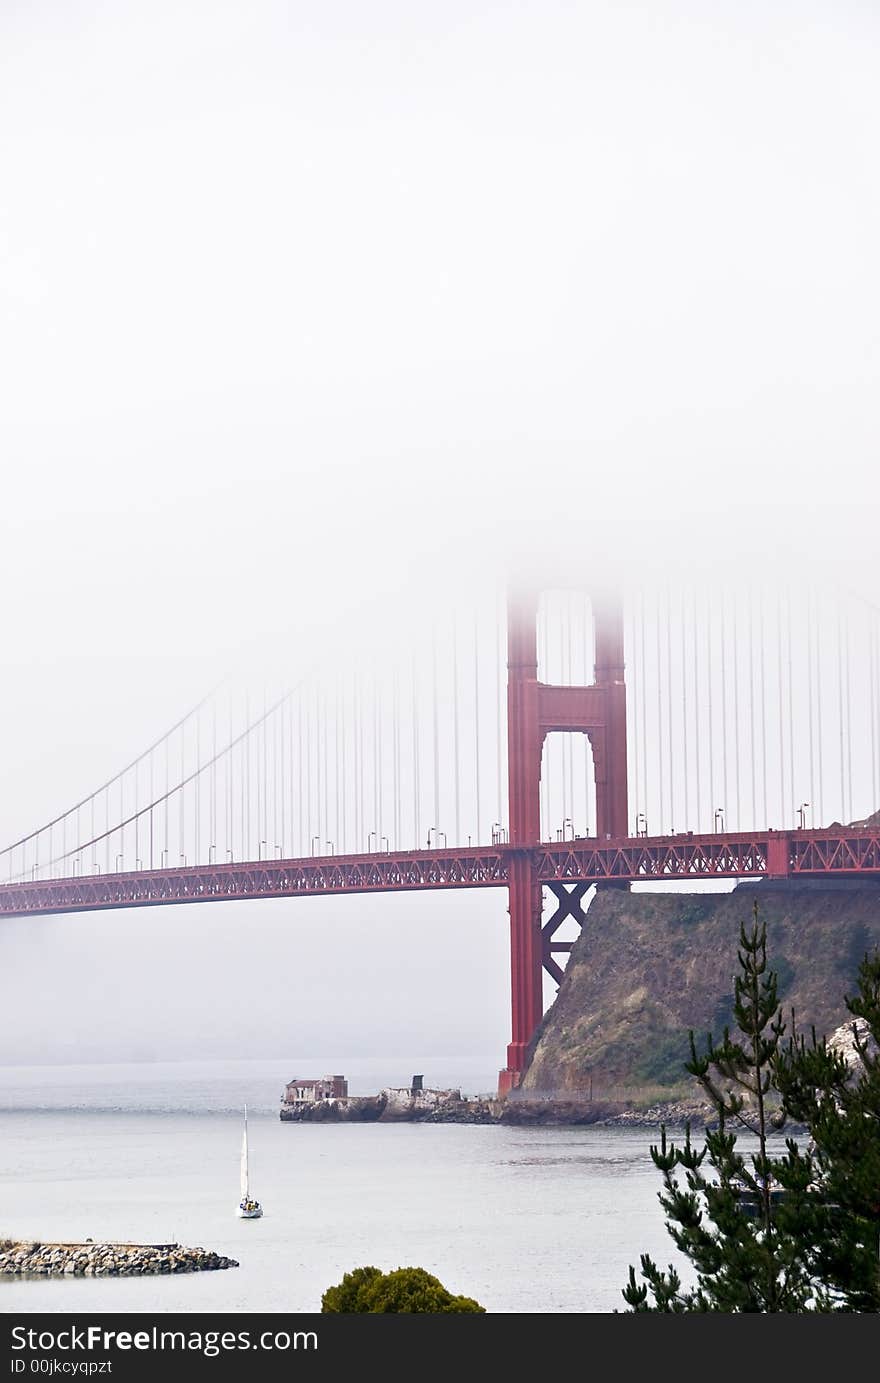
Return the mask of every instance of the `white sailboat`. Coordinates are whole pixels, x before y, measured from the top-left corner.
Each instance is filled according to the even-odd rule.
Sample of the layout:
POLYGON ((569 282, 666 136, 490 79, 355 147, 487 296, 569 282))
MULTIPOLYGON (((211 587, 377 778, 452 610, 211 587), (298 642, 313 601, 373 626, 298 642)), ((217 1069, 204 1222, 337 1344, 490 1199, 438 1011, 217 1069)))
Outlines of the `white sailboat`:
POLYGON ((236 1213, 239 1218, 260 1218, 263 1214, 263 1210, 259 1202, 251 1196, 249 1185, 247 1118, 247 1109, 245 1105, 244 1112, 244 1127, 241 1154, 241 1200, 237 1209, 236 1213))

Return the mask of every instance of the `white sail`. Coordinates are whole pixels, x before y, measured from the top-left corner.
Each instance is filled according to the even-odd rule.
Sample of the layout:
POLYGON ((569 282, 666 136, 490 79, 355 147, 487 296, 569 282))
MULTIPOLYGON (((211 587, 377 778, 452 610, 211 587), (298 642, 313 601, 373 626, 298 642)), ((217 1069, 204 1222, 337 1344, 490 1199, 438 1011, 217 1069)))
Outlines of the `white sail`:
POLYGON ((249 1199, 248 1160, 247 1122, 246 1106, 245 1109, 245 1119, 241 1153, 241 1193, 243 1201, 249 1199))

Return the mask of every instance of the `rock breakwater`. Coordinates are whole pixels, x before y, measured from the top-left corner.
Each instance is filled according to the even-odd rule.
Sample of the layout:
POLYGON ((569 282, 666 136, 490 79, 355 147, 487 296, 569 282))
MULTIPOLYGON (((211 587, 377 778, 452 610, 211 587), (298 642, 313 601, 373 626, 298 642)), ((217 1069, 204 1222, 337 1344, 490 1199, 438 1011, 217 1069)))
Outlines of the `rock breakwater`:
POLYGON ((160 1244, 141 1244, 106 1242, 58 1243, 0 1240, 0 1274, 35 1276, 133 1276, 217 1270, 240 1266, 237 1261, 201 1247, 186 1247, 176 1243, 160 1244))

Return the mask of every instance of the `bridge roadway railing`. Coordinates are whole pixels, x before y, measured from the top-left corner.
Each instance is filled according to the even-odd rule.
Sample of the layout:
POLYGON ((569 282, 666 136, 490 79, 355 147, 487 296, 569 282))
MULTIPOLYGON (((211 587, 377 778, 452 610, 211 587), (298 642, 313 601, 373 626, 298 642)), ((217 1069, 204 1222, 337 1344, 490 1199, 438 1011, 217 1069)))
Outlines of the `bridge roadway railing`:
MULTIPOLYGON (((512 858, 523 851, 509 844, 453 850, 426 850, 190 866, 0 884, 0 917, 244 899, 507 886, 512 858)), ((843 828, 830 830, 640 837, 601 841, 590 837, 529 847, 538 883, 662 882, 737 878, 880 877, 880 830, 843 828)))

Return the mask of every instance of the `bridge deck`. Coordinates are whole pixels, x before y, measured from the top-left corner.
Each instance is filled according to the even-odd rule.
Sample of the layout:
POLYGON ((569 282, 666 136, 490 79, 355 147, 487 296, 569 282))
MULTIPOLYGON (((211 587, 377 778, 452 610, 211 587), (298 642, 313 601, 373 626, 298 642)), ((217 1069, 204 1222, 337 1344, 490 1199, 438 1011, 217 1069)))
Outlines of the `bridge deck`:
MULTIPOLYGON (((0 917, 247 899, 507 886, 517 846, 499 845, 452 850, 428 850, 206 865, 0 884, 0 917)), ((594 838, 542 844, 531 849, 541 882, 648 882, 748 878, 880 877, 880 830, 831 830, 645 837, 600 841, 594 838)))

